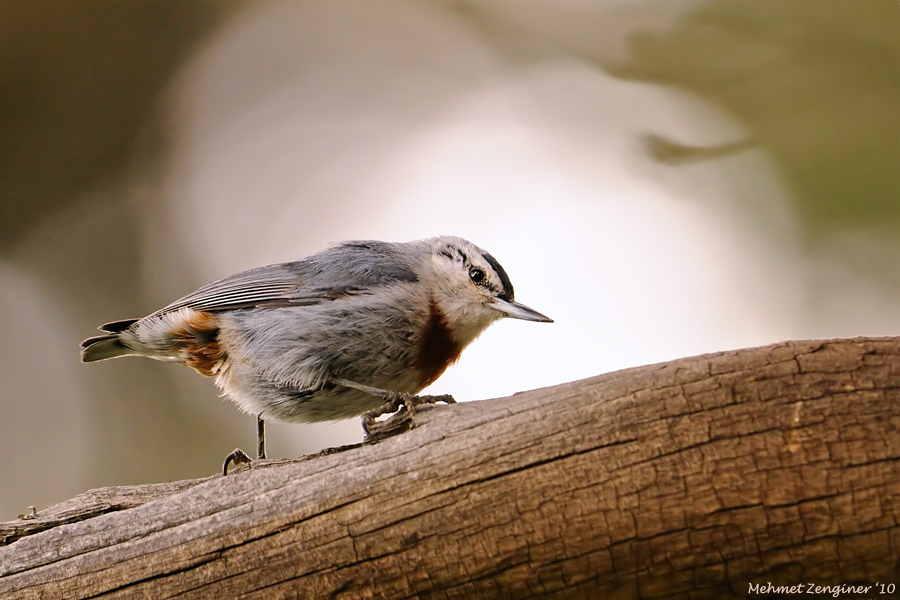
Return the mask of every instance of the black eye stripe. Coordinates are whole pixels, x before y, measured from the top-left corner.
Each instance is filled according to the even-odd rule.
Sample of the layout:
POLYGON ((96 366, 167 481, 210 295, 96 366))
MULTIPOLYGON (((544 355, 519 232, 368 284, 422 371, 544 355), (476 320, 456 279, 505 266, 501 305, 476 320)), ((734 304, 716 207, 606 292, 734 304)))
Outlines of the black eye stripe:
POLYGON ((514 292, 512 284, 507 274, 503 268, 493 256, 486 252, 482 256, 496 274, 500 281, 502 288, 502 292, 497 296, 503 300, 514 301, 514 292))
POLYGON ((506 272, 496 259, 485 251, 481 256, 494 274, 490 278, 485 270, 470 264, 467 254, 461 249, 452 244, 448 245, 440 250, 440 255, 452 260, 456 258, 469 268, 469 277, 474 283, 500 292, 496 294, 498 298, 509 301, 514 301, 514 292, 512 284, 506 272), (500 285, 498 290, 496 284, 490 281, 495 276, 499 281, 500 285))

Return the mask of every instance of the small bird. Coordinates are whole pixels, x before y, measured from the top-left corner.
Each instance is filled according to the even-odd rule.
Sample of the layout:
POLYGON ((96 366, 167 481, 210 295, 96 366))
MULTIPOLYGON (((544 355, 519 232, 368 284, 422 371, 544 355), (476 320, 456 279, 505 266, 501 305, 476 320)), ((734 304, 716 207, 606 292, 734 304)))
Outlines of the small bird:
MULTIPOLYGON (((363 415, 363 429, 370 437, 376 417, 403 409, 411 416, 414 405, 437 401, 454 402, 451 396, 414 396, 436 380, 489 325, 504 317, 550 323, 552 319, 514 301, 514 290, 506 271, 491 254, 461 237, 443 236, 403 243, 366 240, 341 242, 298 261, 256 268, 213 282, 145 317, 111 322, 98 327, 104 333, 81 343, 81 361, 90 362, 132 355, 183 364, 214 380, 224 394, 246 412, 257 415, 257 458, 265 458, 265 419, 305 423, 337 420, 363 415)), ((227 457, 223 467, 251 460, 238 448, 227 457)))

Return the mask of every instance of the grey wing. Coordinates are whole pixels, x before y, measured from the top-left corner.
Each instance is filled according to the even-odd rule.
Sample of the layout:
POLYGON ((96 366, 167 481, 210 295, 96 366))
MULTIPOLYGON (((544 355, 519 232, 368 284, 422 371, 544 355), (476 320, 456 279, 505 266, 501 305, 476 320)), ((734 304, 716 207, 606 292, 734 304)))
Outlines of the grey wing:
POLYGON ((154 316, 186 307, 202 311, 219 311, 253 307, 277 307, 310 305, 334 300, 343 296, 365 294, 375 287, 398 281, 417 281, 417 276, 398 250, 399 244, 365 241, 361 242, 347 242, 327 249, 304 260, 255 268, 211 283, 155 312, 154 316))
POLYGON ((157 311, 154 315, 166 313, 185 307, 203 311, 217 311, 251 307, 279 302, 288 304, 293 297, 300 303, 297 293, 302 286, 302 281, 299 275, 290 269, 288 263, 256 268, 210 283, 157 311))

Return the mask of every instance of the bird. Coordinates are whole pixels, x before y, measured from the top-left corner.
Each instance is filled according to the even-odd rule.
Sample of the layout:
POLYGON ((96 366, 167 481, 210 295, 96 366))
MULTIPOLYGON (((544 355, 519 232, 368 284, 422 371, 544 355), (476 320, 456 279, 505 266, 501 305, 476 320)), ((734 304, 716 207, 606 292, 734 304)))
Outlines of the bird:
MULTIPOLYGON (((550 323, 552 319, 516 301, 509 275, 491 254, 460 236, 441 236, 405 242, 354 240, 337 243, 300 260, 254 268, 210 283, 143 318, 114 321, 98 327, 102 334, 81 342, 81 361, 86 363, 126 356, 138 356, 185 365, 214 380, 221 393, 244 411, 257 416, 257 459, 265 458, 265 420, 302 423, 333 421, 362 416, 365 435, 370 438, 377 417, 404 409, 411 415, 416 404, 441 401, 454 402, 452 396, 415 396, 460 358, 462 351, 493 323, 503 318, 550 323)), ((222 473, 227 474, 229 465, 251 461, 246 453, 236 448, 226 459, 222 473)))

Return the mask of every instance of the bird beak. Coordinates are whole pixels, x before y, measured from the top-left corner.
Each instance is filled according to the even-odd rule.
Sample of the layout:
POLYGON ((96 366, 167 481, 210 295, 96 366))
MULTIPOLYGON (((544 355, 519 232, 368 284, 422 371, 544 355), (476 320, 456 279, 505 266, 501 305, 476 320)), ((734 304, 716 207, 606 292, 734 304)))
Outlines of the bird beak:
POLYGON ((530 321, 553 323, 552 319, 520 303, 507 301, 498 298, 494 303, 487 305, 501 312, 508 317, 530 321))

